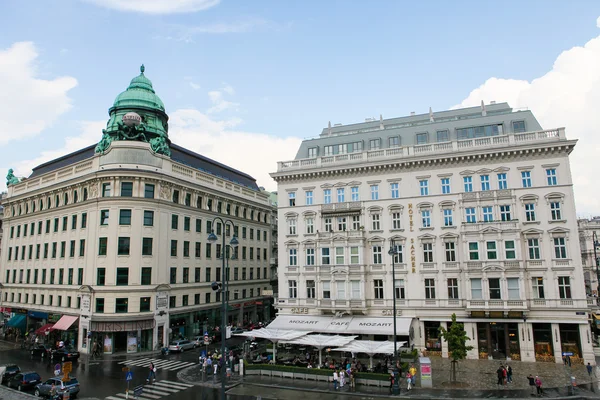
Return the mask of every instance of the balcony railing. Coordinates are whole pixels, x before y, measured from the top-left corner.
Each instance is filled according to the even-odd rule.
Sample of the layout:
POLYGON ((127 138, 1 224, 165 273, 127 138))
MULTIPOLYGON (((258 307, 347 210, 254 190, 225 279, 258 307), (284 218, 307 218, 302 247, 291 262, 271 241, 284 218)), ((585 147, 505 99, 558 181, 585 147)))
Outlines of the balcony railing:
POLYGON ((502 231, 509 230, 518 230, 518 221, 514 220, 512 221, 494 221, 488 222, 466 223, 462 223, 462 228, 463 232, 478 232, 488 227, 496 228, 502 231))
POLYGON ((381 161, 397 159, 408 159, 422 156, 453 153, 483 149, 508 147, 537 142, 550 142, 566 140, 564 128, 533 132, 518 133, 496 136, 461 140, 439 143, 399 147, 395 148, 373 150, 357 153, 330 155, 313 158, 278 162, 278 172, 283 172, 297 170, 306 170, 327 167, 356 164, 372 161, 381 161))
POLYGON ((484 310, 518 310, 527 308, 527 302, 523 300, 511 300, 493 299, 488 300, 467 300, 467 309, 484 310))

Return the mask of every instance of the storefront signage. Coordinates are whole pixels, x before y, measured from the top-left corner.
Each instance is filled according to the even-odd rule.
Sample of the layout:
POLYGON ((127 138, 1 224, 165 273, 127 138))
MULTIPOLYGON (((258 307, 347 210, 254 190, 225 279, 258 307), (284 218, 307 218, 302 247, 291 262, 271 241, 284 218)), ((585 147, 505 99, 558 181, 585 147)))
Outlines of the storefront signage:
POLYGON ((48 322, 50 323, 54 323, 58 322, 59 319, 60 321, 61 315, 59 314, 49 314, 48 317, 48 322))
POLYGON ((408 206, 409 224, 410 232, 413 232, 414 230, 413 213, 414 213, 413 208, 413 204, 409 202, 408 206))
POLYGON ((411 258, 411 264, 412 272, 415 273, 416 271, 416 255, 414 243, 414 238, 411 238, 411 246, 410 250, 411 258))
POLYGON ((28 316, 33 318, 42 319, 46 319, 48 318, 48 314, 43 312, 33 311, 29 311, 28 316))
POLYGON ((294 314, 308 314, 308 308, 291 308, 291 312, 294 314))
POLYGON ((256 304, 253 300, 252 302, 248 302, 244 303, 244 307, 251 306, 255 305, 256 304))
POLYGON ((83 295, 81 299, 81 307, 82 311, 84 311, 89 312, 90 310, 90 298, 91 297, 83 295))
POLYGON ((133 321, 119 322, 92 322, 92 326, 91 330, 95 332, 122 332, 142 330, 153 329, 156 321, 152 320, 133 321))
POLYGON ((13 313, 18 314, 28 314, 28 310, 24 309, 13 308, 12 311, 13 313))
POLYGON ((167 296, 163 296, 159 295, 158 297, 157 295, 157 304, 156 306, 158 309, 162 308, 166 308, 168 304, 168 300, 167 296))
POLYGON ((9 313, 13 311, 12 310, 10 307, 0 307, 0 312, 5 312, 9 313))
MULTIPOLYGON (((387 316, 392 316, 393 314, 393 310, 382 310, 382 315, 387 316)), ((396 310, 396 314, 397 316, 401 316, 402 314, 402 310, 396 310)))

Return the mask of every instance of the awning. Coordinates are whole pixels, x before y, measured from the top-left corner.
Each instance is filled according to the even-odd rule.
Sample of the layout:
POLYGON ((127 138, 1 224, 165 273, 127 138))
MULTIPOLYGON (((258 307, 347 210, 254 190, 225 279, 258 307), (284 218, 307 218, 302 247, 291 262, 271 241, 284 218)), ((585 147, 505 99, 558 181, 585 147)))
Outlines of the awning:
POLYGON ((68 330, 73 323, 79 318, 76 316, 63 315, 58 322, 57 321, 51 329, 52 330, 68 330))
POLYGON ((53 323, 48 323, 43 326, 35 330, 35 334, 38 335, 44 335, 51 331, 54 325, 53 323))
POLYGON ((14 316, 5 324, 9 327, 19 328, 23 330, 26 328, 26 315, 22 314, 18 314, 14 316))
MULTIPOLYGON (((268 328, 318 332, 323 333, 350 334, 394 335, 394 322, 392 317, 376 317, 346 316, 341 318, 329 316, 315 316, 305 315, 301 316, 289 315, 281 315, 268 325, 268 328)), ((396 317, 396 331, 397 335, 408 336, 412 319, 407 317, 396 317)))

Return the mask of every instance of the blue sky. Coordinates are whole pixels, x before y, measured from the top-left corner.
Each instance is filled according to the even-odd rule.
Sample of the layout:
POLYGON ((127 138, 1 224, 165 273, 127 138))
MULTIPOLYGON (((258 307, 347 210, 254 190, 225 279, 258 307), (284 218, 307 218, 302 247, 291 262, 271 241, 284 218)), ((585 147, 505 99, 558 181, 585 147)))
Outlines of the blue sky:
MULTIPOLYGON (((274 190, 275 185, 266 174, 276 169, 275 161, 294 157, 300 138, 317 136, 328 121, 347 124, 383 114, 384 118, 406 115, 412 111, 443 110, 459 104, 475 103, 479 94, 486 102, 512 100, 511 106, 529 106, 545 127, 544 107, 531 100, 523 104, 524 82, 532 84, 551 73, 560 54, 585 44, 599 35, 600 1, 455 1, 376 1, 370 2, 348 1, 111 0, 5 0, 0 7, 0 83, 6 90, 0 105, 8 103, 22 112, 0 112, 0 142, 2 146, 0 173, 11 166, 24 176, 35 163, 99 139, 112 101, 138 72, 141 62, 170 113, 174 141, 255 175, 260 184, 274 190), (40 126, 19 134, 19 124, 32 115, 40 115, 40 126), (263 148, 274 156, 257 163, 250 152, 263 148), (223 139, 234 138, 243 145, 233 151, 223 148, 223 139), (61 77, 67 78, 47 95, 42 81, 52 82, 61 77), (507 80, 508 85, 492 85, 491 78, 507 80), (17 78, 12 77, 11 68, 22 71, 29 69, 17 78), (517 85, 509 94, 497 86, 517 85)), ((597 212, 599 204, 592 194, 577 211, 597 212)), ((548 121, 566 127, 569 138, 569 118, 556 121, 550 117, 548 121)), ((583 73, 571 70, 571 80, 583 73)), ((590 177, 579 186, 594 184, 590 177)), ((575 55, 568 62, 578 65, 575 55)))

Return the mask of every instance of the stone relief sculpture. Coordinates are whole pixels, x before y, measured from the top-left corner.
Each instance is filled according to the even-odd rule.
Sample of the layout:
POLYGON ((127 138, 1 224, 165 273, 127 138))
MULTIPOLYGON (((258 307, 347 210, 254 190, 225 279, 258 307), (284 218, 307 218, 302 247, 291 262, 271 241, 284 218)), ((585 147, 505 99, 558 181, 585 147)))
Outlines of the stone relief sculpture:
POLYGON ((160 194, 160 198, 163 199, 167 200, 170 199, 171 195, 171 188, 165 185, 161 185, 160 194))

